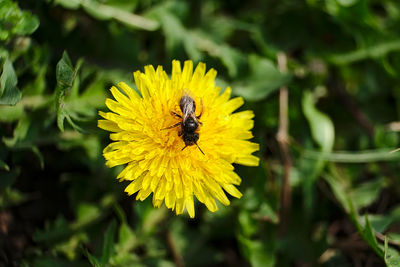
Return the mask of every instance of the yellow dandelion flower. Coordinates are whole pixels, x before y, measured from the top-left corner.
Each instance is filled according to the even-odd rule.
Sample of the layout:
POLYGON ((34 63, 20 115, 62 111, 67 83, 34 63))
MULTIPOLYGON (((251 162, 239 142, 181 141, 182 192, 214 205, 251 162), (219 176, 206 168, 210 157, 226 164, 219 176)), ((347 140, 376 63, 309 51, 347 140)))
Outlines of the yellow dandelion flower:
POLYGON ((190 217, 194 218, 195 214, 193 195, 212 212, 217 211, 216 199, 225 205, 231 204, 225 192, 237 198, 243 196, 235 186, 241 184, 241 179, 234 171, 233 163, 256 167, 260 160, 251 154, 259 149, 258 145, 247 140, 253 137, 252 132, 254 114, 250 110, 232 113, 244 103, 241 97, 230 99, 231 91, 230 86, 222 93, 220 88, 215 85, 216 71, 211 68, 206 74, 206 65, 200 62, 193 72, 193 61, 185 61, 183 70, 179 61, 175 60, 172 63, 172 73, 170 78, 160 65, 156 70, 151 65, 144 67, 144 73, 136 70, 134 77, 139 94, 125 83, 119 82, 118 87, 112 87, 111 92, 115 100, 107 99, 105 104, 112 112, 98 112, 104 119, 98 121, 98 127, 111 132, 110 138, 113 142, 106 147, 103 152, 108 167, 127 164, 117 179, 131 181, 125 190, 130 195, 137 193, 136 199, 143 201, 153 192, 153 206, 160 207, 164 201, 166 206, 181 215, 186 207, 190 217), (185 136, 180 123, 184 120, 180 104, 183 94, 188 94, 194 102, 191 117, 197 126, 190 134, 198 134, 198 139, 191 142, 185 149, 185 136))

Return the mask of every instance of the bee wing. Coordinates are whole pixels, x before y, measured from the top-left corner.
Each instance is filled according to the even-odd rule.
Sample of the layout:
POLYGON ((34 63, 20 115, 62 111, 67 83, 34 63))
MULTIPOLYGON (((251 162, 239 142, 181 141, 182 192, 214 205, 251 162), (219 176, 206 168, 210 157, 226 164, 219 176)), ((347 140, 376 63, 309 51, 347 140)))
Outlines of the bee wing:
POLYGON ((182 111, 184 121, 187 117, 188 117, 193 115, 195 110, 194 101, 189 95, 183 95, 180 100, 180 107, 182 111))
POLYGON ((193 94, 188 88, 184 88, 182 91, 182 96, 188 96, 193 99, 193 94))

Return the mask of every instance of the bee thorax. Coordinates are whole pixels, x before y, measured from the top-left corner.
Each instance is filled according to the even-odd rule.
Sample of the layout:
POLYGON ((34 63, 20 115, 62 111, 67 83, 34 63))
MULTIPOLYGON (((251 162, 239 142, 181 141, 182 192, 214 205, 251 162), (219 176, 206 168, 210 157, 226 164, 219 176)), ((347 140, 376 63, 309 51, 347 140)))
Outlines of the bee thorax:
POLYGON ((186 132, 193 132, 198 128, 198 124, 193 118, 189 117, 188 119, 184 121, 183 126, 183 130, 186 132))

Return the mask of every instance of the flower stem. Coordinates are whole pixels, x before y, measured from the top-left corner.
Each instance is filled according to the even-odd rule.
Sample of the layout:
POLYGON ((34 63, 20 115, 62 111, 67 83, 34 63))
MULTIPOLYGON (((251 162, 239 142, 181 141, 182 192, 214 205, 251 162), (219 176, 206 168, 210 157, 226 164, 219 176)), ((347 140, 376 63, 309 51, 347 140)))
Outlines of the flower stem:
MULTIPOLYGON (((291 199, 290 174, 292 162, 288 146, 289 140, 288 129, 289 131, 288 108, 288 89, 285 85, 280 88, 279 101, 279 128, 276 137, 280 148, 284 170, 283 180, 281 192, 281 201, 280 216, 281 228, 280 230, 281 234, 285 234, 289 213, 290 215, 291 199)), ((282 52, 277 54, 278 67, 281 72, 287 72, 287 60, 286 55, 282 52)))

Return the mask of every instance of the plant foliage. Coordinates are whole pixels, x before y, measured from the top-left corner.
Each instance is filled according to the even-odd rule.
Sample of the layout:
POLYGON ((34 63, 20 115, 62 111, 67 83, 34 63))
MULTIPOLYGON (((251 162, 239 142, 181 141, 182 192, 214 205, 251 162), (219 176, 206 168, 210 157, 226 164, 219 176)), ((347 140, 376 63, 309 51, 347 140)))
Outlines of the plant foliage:
POLYGON ((291 266, 310 265, 333 266, 399 266, 400 224, 400 152, 391 152, 399 147, 400 115, 400 2, 395 0, 218 1, 102 0, 0 0, 0 261, 7 266, 226 266, 291 266), (149 201, 138 203, 122 191, 127 186, 114 179, 121 170, 105 168, 102 149, 108 142, 108 135, 96 127, 98 110, 104 110, 109 87, 122 80, 133 86, 132 72, 148 64, 163 65, 169 73, 172 59, 201 61, 218 70, 219 86, 231 85, 235 94, 246 99, 246 108, 255 111, 254 141, 260 144, 261 165, 256 168, 236 167, 244 182, 240 187, 243 197, 213 214, 198 205, 195 220, 167 212, 165 207, 154 209, 149 201), (289 122, 289 184, 291 199, 290 206, 282 205, 285 159, 276 137, 282 119, 289 122), (281 86, 288 87, 288 115, 280 118, 281 86), (287 72, 278 67, 277 55, 287 55, 287 72))

